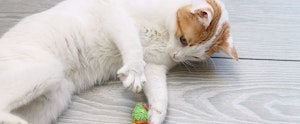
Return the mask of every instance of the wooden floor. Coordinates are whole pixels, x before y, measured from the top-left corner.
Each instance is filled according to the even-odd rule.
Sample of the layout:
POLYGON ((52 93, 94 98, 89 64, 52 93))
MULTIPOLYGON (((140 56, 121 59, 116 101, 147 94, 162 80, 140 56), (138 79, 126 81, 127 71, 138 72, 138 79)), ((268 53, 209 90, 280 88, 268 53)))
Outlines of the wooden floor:
MULTIPOLYGON (((198 64, 194 67, 189 69, 182 65, 175 68, 168 74, 169 99, 169 106, 166 124, 300 124, 300 0, 223 0, 230 14, 232 27, 232 33, 240 57, 240 61, 236 62, 227 58, 222 54, 216 54, 212 61, 205 62, 198 64)), ((124 89, 119 81, 114 81, 102 86, 93 88, 87 91, 73 97, 73 101, 67 110, 58 119, 57 124, 129 124, 131 120, 130 115, 131 110, 136 102, 145 101, 145 96, 142 94, 134 94, 124 89)), ((0 0, 0 33, 1 35, 22 18, 33 13, 42 11, 54 5, 61 0, 0 0)))

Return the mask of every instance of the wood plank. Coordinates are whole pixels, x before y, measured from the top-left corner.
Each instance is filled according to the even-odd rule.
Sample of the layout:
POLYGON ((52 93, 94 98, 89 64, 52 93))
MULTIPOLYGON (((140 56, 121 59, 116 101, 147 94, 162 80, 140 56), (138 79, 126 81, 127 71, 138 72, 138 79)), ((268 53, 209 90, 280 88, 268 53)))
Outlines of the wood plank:
POLYGON ((32 15, 28 13, 0 13, 0 37, 6 32, 10 29, 8 28, 10 28, 16 24, 23 18, 29 15, 32 15))
POLYGON ((10 28, 20 21, 21 19, 25 18, 25 17, 45 10, 53 6, 59 2, 64 1, 62 0, 0 0, 0 36, 6 32, 7 32, 9 28, 10 28))
MULTIPOLYGON (((264 61, 242 60, 238 63, 225 59, 214 59, 215 66, 212 64, 203 63, 189 70, 179 66, 171 71, 168 75, 169 109, 166 124, 229 124, 252 124, 257 123, 282 124, 295 123, 300 122, 300 76, 300 63, 280 61, 264 61)), ((135 94, 124 89, 120 82, 114 81, 106 85, 93 88, 92 89, 73 97, 73 101, 70 106, 58 120, 57 124, 70 124, 77 123, 94 124, 98 123, 113 124, 126 124, 130 123, 130 112, 136 102, 145 101, 143 94, 135 94)))
POLYGON ((59 2, 64 1, 62 0, 0 0, 0 12, 3 13, 31 13, 29 14, 40 12, 49 8, 55 5, 59 2))
POLYGON ((233 0, 223 0, 229 12, 232 26, 232 34, 234 38, 238 51, 240 57, 243 58, 269 59, 290 60, 300 60, 300 48, 299 50, 300 43, 299 41, 300 37, 299 33, 300 25, 300 7, 300 0, 233 0))

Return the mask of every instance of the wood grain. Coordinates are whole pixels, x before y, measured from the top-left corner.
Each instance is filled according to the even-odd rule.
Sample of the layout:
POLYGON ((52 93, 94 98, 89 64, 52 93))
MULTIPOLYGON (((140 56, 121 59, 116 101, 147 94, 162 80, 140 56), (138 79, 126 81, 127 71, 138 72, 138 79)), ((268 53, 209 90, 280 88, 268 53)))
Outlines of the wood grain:
POLYGON ((300 0, 223 0, 229 12, 232 26, 232 34, 236 44, 240 58, 245 58, 269 59, 292 60, 300 60, 300 56, 299 51, 300 42, 298 42, 300 38, 299 32, 300 26, 300 10, 300 0))
POLYGON ((40 12, 49 8, 55 5, 59 2, 64 1, 62 0, 0 0, 0 12, 3 13, 35 13, 40 12))
MULTIPOLYGON (((240 62, 236 63, 231 60, 223 59, 214 59, 215 66, 205 63, 197 64, 198 67, 193 67, 189 71, 182 65, 175 68, 168 74, 169 102, 168 116, 165 124, 229 124, 284 124, 300 122, 300 79, 298 75, 300 75, 300 63, 276 61, 273 62, 265 61, 241 60, 240 62)), ((119 81, 115 81, 103 86, 93 88, 86 92, 80 94, 73 97, 73 102, 69 108, 59 119, 57 124, 76 123, 84 123, 91 124, 95 123, 116 124, 126 124, 130 123, 130 112, 136 102, 145 101, 145 97, 141 94, 134 94, 124 89, 119 81)))
POLYGON ((0 37, 3 33, 7 32, 9 28, 13 26, 22 19, 26 17, 27 16, 43 11, 55 5, 59 2, 64 1, 62 0, 0 0, 0 37))

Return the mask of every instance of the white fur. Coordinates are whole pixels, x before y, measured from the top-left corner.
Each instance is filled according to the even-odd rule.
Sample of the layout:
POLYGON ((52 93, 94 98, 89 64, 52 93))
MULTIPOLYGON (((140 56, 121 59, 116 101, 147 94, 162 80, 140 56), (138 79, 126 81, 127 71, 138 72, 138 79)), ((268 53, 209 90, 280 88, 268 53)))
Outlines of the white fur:
POLYGON ((191 10, 193 10, 190 12, 194 12, 194 10, 196 10, 200 8, 211 8, 212 9, 211 5, 206 2, 206 0, 193 0, 192 2, 192 6, 191 10))
MULTIPOLYGON (((134 92, 138 92, 143 88, 150 104, 149 117, 151 124, 161 124, 166 116, 167 104, 166 73, 172 67, 176 64, 169 55, 173 55, 165 48, 175 49, 179 46, 171 46, 179 40, 174 38, 175 14, 178 7, 191 2, 184 0, 103 0, 67 0, 46 11, 27 17, 19 23, 3 36, 0 41, 0 123, 16 123, 25 124, 28 122, 34 124, 49 124, 65 109, 70 100, 72 94, 81 91, 110 79, 115 79, 119 76, 124 86, 130 89, 134 92), (143 84, 146 80, 147 78, 147 83, 143 84)), ((206 49, 212 41, 202 46, 181 50, 186 53, 181 56, 202 53, 206 49)))

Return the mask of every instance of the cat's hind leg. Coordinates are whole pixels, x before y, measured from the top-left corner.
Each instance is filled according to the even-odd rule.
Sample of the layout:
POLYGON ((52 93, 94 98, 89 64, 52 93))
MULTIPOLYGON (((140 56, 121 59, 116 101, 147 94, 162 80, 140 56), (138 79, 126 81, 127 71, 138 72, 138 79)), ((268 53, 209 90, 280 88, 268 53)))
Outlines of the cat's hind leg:
POLYGON ((27 122, 19 117, 16 116, 9 113, 4 112, 0 112, 0 124, 28 124, 27 122))
POLYGON ((74 88, 73 83, 67 80, 64 80, 57 85, 57 87, 50 90, 50 91, 46 92, 42 95, 28 104, 17 109, 11 112, 14 114, 25 119, 31 124, 49 124, 55 120, 56 120, 58 116, 62 113, 62 111, 66 109, 68 104, 71 100, 71 96, 74 90, 74 88))
POLYGON ((11 111, 15 109, 25 105, 29 103, 33 100, 39 97, 43 94, 49 91, 54 88, 56 88, 59 83, 63 81, 64 77, 63 68, 60 62, 53 59, 46 59, 48 60, 33 62, 34 61, 26 62, 27 61, 19 62, 12 62, 17 64, 11 64, 11 67, 6 67, 6 70, 1 69, 0 78, 0 122, 6 124, 12 124, 17 123, 26 124, 26 122, 20 118, 16 116, 10 114, 11 111), (10 120, 7 119, 9 116, 10 120))

